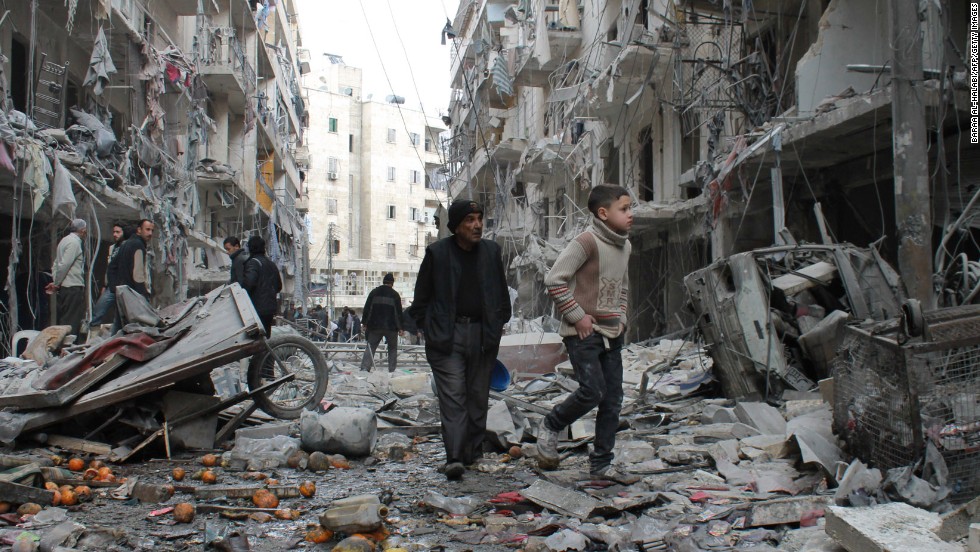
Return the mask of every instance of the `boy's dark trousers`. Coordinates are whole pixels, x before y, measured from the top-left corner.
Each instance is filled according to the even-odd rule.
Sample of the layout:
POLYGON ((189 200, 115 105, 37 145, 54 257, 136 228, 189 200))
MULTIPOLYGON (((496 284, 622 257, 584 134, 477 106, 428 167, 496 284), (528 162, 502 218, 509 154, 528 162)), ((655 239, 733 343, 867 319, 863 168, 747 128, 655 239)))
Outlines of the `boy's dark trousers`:
POLYGON ((590 471, 598 472, 609 466, 613 458, 613 450, 623 398, 622 378, 623 372, 621 353, 623 339, 622 335, 614 339, 606 339, 596 332, 584 339, 573 336, 563 338, 579 388, 551 411, 545 419, 546 426, 553 431, 561 431, 598 405, 593 450, 590 456, 590 471))

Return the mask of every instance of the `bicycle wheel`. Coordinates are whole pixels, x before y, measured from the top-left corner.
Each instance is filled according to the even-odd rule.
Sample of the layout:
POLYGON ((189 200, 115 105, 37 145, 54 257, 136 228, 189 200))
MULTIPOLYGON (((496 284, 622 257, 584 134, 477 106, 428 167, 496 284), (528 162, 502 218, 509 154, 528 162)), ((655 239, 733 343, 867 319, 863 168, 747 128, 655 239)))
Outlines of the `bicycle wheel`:
POLYGON ((295 375, 294 379, 284 383, 272 390, 256 395, 255 400, 258 407, 270 415, 282 419, 297 419, 304 409, 311 409, 320 402, 325 393, 328 383, 329 369, 322 353, 316 345, 307 339, 294 335, 279 335, 266 340, 281 362, 276 362, 268 350, 258 353, 251 358, 248 370, 248 384, 250 389, 256 389, 290 373, 295 375))

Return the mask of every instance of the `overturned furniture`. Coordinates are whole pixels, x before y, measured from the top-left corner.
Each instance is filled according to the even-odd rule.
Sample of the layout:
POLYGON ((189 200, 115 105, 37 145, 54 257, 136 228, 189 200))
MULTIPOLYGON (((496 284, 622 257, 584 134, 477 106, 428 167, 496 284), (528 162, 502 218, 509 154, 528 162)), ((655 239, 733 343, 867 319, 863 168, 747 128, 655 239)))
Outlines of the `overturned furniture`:
POLYGON ((813 389, 816 379, 828 376, 840 327, 848 318, 881 320, 899 313, 906 294, 899 276, 880 256, 874 248, 859 248, 848 244, 776 246, 733 255, 687 275, 684 282, 725 394, 730 398, 756 398, 765 392, 776 394, 786 386, 798 390, 813 389))
POLYGON ((875 324, 845 328, 842 347, 834 365, 834 431, 848 443, 849 452, 880 469, 908 466, 924 459, 937 466, 938 476, 951 491, 954 500, 974 498, 980 491, 980 306, 971 305, 938 310, 922 314, 909 310, 902 317, 875 324))
MULTIPOLYGON (((303 409, 318 404, 326 389, 328 373, 326 362, 314 343, 295 335, 276 336, 267 340, 250 299, 240 286, 233 284, 218 288, 208 294, 162 310, 157 325, 126 325, 126 333, 92 345, 31 370, 21 370, 21 381, 8 381, 0 394, 0 441, 8 443, 26 434, 58 423, 91 419, 106 422, 96 431, 114 420, 139 428, 143 437, 160 432, 167 439, 168 430, 178 425, 248 398, 270 415, 282 418, 297 418, 303 409), (196 396, 211 400, 198 403, 200 407, 187 409, 187 401, 173 398, 181 385, 208 377, 212 369, 250 357, 247 382, 251 390, 225 402, 197 392, 196 396), (157 423, 147 411, 162 412, 165 421, 157 423), (162 396, 158 410, 148 398, 155 393, 162 396), (167 392, 172 396, 168 402, 183 402, 176 408, 168 408, 167 392)), ((127 449, 139 438, 119 447, 117 457, 129 456, 127 449)), ((144 321, 154 313, 142 310, 144 321)), ((124 312, 132 308, 120 300, 124 312)))

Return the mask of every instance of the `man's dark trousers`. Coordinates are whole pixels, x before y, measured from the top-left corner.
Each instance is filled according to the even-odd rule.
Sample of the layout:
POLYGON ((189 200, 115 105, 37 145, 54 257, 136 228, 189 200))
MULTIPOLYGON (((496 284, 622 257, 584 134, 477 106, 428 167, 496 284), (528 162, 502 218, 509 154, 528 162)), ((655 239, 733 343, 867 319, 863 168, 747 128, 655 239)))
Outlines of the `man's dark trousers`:
POLYGON ((482 352, 481 322, 456 323, 455 327, 452 354, 447 354, 433 350, 427 350, 427 359, 431 366, 436 385, 440 407, 442 435, 447 455, 446 464, 457 462, 469 464, 482 456, 487 418, 490 376, 497 350, 482 352))
POLYGON ((367 333, 367 348, 362 359, 360 367, 361 371, 368 371, 372 368, 374 354, 383 337, 387 345, 388 353, 388 371, 393 373, 396 368, 397 360, 398 338, 398 329, 386 330, 373 330, 369 329, 367 333))
POLYGON ((579 385, 578 389, 552 410, 545 420, 547 427, 554 431, 561 431, 597 406, 593 451, 590 455, 590 468, 592 472, 601 471, 609 466, 614 456, 612 451, 618 426, 623 397, 622 379, 623 371, 621 352, 623 341, 622 335, 614 339, 606 339, 600 334, 594 333, 583 340, 575 336, 563 338, 573 368, 575 378, 579 385))
POLYGON ((71 334, 78 335, 86 311, 85 292, 85 286, 73 286, 71 287, 63 287, 59 289, 57 297, 58 309, 57 307, 58 321, 59 325, 71 325, 71 334))

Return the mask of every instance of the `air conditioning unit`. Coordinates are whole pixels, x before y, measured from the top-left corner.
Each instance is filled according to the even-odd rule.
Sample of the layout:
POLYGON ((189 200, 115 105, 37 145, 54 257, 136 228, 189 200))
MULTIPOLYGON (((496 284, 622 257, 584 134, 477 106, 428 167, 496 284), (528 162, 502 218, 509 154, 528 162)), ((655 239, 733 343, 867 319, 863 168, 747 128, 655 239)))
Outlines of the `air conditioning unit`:
POLYGON ((328 178, 331 180, 337 180, 338 178, 338 173, 336 172, 328 172, 328 178))

